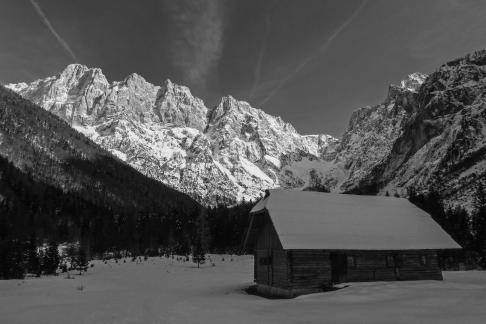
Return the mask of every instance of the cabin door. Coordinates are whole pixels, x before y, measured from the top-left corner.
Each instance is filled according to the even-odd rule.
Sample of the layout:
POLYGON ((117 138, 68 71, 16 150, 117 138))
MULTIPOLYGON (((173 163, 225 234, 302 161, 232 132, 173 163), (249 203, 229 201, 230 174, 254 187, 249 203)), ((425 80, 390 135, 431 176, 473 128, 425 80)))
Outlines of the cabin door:
POLYGON ((272 249, 266 249, 264 250, 257 250, 257 260, 255 260, 255 271, 257 278, 257 282, 268 285, 272 285, 273 281, 273 270, 272 249))
POLYGON ((395 274, 395 278, 396 280, 400 280, 401 279, 400 274, 400 268, 402 265, 402 259, 401 255, 397 254, 394 254, 393 257, 393 265, 395 274))
POLYGON ((342 253, 334 253, 334 252, 330 254, 331 272, 331 279, 333 283, 345 282, 346 281, 347 273, 347 269, 346 254, 342 253))
POLYGON ((269 250, 267 250, 267 281, 268 285, 272 285, 273 283, 273 250, 271 249, 269 250))

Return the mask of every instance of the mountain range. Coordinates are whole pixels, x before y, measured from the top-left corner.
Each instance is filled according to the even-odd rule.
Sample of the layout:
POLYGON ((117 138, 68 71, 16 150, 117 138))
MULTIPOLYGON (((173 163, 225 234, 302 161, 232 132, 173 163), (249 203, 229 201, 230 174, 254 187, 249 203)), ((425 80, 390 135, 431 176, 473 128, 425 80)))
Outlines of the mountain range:
POLYGON ((486 51, 482 50, 444 64, 429 76, 415 72, 398 85, 389 86, 386 98, 378 105, 360 108, 352 114, 348 126, 340 140, 327 134, 300 135, 291 124, 230 96, 224 96, 216 107, 208 107, 187 88, 167 80, 160 86, 149 83, 141 75, 131 74, 122 81, 109 82, 100 70, 73 63, 58 75, 28 83, 8 84, 9 88, 67 122, 70 126, 145 175, 189 195, 205 205, 230 204, 259 198, 265 189, 278 187, 346 193, 407 195, 409 189, 421 192, 436 191, 448 206, 460 205, 471 209, 474 203, 474 192, 481 181, 485 186, 486 162, 486 122, 485 99, 486 51))

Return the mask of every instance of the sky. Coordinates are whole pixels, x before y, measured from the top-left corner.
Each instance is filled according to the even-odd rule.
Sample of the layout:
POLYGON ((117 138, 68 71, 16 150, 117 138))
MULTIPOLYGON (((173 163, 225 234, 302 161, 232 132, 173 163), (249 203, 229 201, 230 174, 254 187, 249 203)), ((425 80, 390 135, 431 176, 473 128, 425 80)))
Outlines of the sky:
POLYGON ((180 0, 82 0, 0 0, 0 83, 27 82, 57 74, 68 64, 76 62, 92 67, 100 67, 110 81, 123 79, 134 71, 152 83, 161 84, 166 78, 190 88, 194 95, 203 99, 208 107, 216 106, 223 95, 228 94, 289 122, 302 134, 325 133, 340 137, 345 129, 352 112, 361 107, 380 103, 386 95, 389 84, 398 82, 412 72, 431 73, 447 61, 486 46, 486 1, 480 0, 346 0, 202 0, 198 1, 180 0))

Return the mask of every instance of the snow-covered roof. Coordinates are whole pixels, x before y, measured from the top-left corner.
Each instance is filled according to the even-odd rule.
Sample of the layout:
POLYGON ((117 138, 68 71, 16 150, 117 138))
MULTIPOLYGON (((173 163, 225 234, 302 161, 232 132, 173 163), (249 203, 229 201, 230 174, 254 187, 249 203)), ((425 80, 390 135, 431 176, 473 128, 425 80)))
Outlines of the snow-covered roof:
MULTIPOLYGON (((257 203, 251 211, 253 213, 266 209, 272 221, 284 249, 340 249, 363 250, 399 250, 422 249, 455 249, 460 247, 428 214, 405 199, 392 197, 351 195, 289 190, 270 190, 268 196, 257 203)), ((254 217, 264 217, 264 215, 255 214, 254 217)))

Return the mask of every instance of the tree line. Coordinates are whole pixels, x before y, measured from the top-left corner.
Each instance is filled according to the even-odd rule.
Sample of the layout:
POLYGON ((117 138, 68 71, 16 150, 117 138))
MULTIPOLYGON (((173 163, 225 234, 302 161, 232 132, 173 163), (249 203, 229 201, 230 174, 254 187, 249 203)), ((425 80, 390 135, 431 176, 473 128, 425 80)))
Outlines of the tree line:
POLYGON ((416 205, 430 214, 435 221, 464 249, 457 251, 449 251, 441 252, 441 262, 443 268, 456 268, 457 263, 462 263, 467 267, 473 268, 478 266, 486 268, 486 191, 482 184, 479 184, 476 189, 473 210, 469 212, 461 207, 457 207, 449 208, 445 207, 439 194, 435 191, 431 190, 426 194, 422 193, 418 193, 414 190, 410 190, 409 195, 409 200, 416 205))
POLYGON ((15 278, 27 273, 39 274, 44 273, 52 273, 52 268, 41 253, 33 251, 42 246, 51 246, 50 252, 59 244, 79 244, 79 252, 71 253, 73 258, 82 253, 87 258, 102 258, 107 253, 117 254, 121 251, 134 255, 158 255, 162 253, 185 255, 194 254, 202 263, 207 252, 218 252, 239 253, 248 223, 248 213, 253 203, 245 203, 232 207, 221 206, 210 208, 181 205, 170 205, 164 208, 146 203, 144 206, 131 208, 115 205, 108 200, 97 203, 89 200, 82 193, 65 192, 42 181, 36 180, 29 174, 21 171, 4 158, 0 156, 0 265, 0 278, 15 278))

